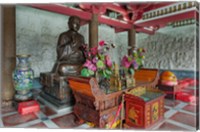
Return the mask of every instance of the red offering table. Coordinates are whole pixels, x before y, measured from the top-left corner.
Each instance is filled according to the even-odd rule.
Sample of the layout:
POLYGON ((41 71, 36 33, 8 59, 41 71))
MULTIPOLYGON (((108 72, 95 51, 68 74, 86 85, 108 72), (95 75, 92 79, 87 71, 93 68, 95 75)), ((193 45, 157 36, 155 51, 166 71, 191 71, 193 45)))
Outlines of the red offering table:
POLYGON ((94 78, 88 78, 77 76, 73 77, 73 76, 68 77, 67 79, 69 83, 69 85, 73 92, 76 102, 74 106, 73 110, 75 114, 80 120, 80 121, 83 120, 87 122, 92 122, 97 127, 104 128, 108 125, 109 126, 114 123, 112 122, 114 121, 118 122, 122 119, 121 118, 118 114, 119 109, 121 105, 122 97, 123 93, 127 91, 128 90, 133 89, 139 86, 143 86, 151 88, 151 87, 155 87, 157 85, 158 77, 158 70, 156 69, 141 69, 135 72, 136 87, 128 88, 122 90, 106 94, 99 86, 97 80, 94 78))

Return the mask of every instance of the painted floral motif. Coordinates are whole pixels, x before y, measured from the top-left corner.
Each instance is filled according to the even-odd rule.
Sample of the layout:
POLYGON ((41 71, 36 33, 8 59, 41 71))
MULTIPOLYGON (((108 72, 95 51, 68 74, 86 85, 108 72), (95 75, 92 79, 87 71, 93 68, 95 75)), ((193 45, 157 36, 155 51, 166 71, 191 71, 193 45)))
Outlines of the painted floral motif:
POLYGON ((17 68, 14 72, 13 76, 15 88, 16 90, 20 90, 31 89, 33 85, 33 71, 32 69, 24 70, 26 71, 21 70, 17 70, 17 68))
POLYGON ((18 61, 18 64, 15 70, 14 71, 12 76, 13 78, 15 90, 20 91, 25 90, 29 90, 33 87, 33 83, 34 73, 32 69, 31 70, 30 65, 28 59, 31 56, 25 55, 21 55, 23 56, 19 56, 17 57, 18 61))

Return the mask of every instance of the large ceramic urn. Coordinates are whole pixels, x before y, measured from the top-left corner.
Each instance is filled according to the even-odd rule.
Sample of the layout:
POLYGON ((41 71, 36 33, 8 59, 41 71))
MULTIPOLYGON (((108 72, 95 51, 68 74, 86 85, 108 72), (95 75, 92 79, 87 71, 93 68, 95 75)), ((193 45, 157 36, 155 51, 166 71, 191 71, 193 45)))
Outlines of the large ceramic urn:
POLYGON ((29 59, 30 57, 30 55, 23 54, 25 55, 17 55, 17 65, 13 73, 13 77, 14 87, 16 91, 15 98, 16 101, 26 101, 31 99, 32 97, 32 93, 29 91, 32 89, 33 85, 33 81, 34 73, 31 67, 29 59))

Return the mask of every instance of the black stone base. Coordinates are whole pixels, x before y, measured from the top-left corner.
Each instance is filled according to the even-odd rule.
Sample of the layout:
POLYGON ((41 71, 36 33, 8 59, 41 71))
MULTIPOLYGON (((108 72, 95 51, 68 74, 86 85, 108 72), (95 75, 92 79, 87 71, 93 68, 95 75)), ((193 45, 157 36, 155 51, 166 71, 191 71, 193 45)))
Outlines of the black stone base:
POLYGON ((56 107, 58 109, 60 109, 65 108, 69 106, 73 106, 75 103, 76 102, 72 99, 69 99, 59 100, 44 92, 41 92, 40 97, 47 101, 49 103, 56 107))

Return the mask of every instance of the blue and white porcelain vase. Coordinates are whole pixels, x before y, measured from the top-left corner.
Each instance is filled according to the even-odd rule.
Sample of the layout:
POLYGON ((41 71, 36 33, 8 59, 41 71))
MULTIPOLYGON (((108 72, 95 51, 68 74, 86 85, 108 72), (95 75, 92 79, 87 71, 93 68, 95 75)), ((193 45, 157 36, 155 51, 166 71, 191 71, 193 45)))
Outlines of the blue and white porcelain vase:
POLYGON ((32 89, 33 85, 34 71, 32 69, 29 61, 30 55, 23 54, 25 55, 17 55, 17 65, 13 73, 13 77, 14 87, 16 91, 15 98, 16 101, 24 101, 28 100, 32 98, 32 93, 29 91, 32 89))

